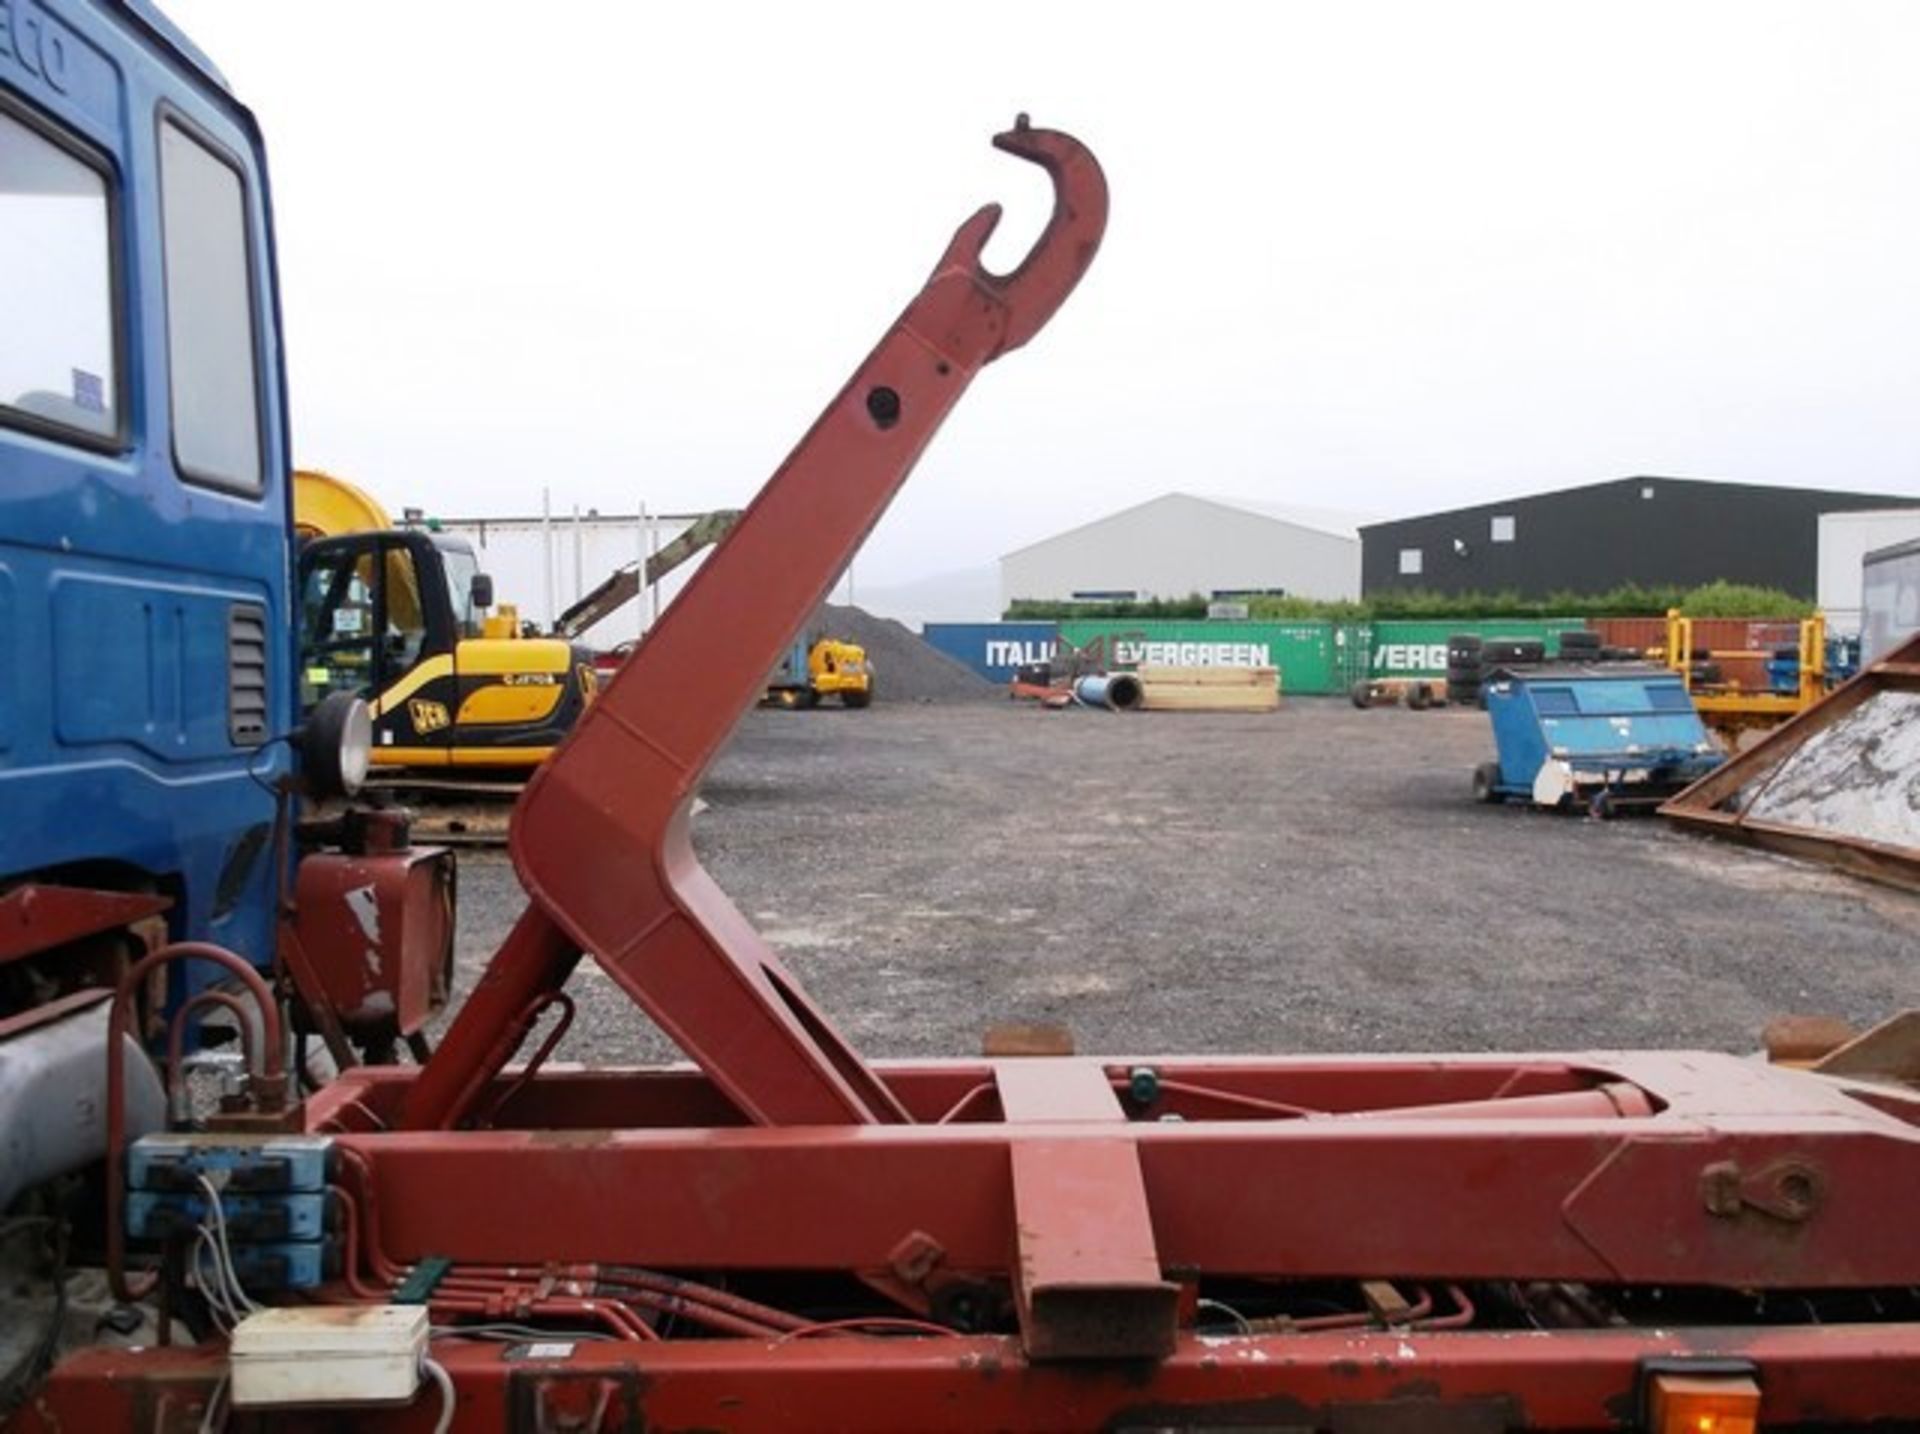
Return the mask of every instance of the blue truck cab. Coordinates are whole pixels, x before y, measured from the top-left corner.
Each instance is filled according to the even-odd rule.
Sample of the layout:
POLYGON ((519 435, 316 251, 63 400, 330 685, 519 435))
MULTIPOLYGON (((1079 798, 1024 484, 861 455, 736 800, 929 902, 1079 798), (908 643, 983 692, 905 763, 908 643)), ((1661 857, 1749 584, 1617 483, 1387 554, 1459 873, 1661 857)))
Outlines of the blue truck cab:
POLYGON ((290 461, 267 172, 258 128, 209 63, 150 4, 0 0, 0 269, 7 297, 0 325, 0 900, 28 880, 84 890, 152 893, 165 898, 169 935, 216 941, 264 964, 274 949, 273 785, 289 768, 296 695, 290 625, 290 461))
POLYGON ((1498 756, 1474 771, 1473 793, 1481 802, 1525 801, 1541 807, 1584 808, 1602 816, 1635 805, 1654 805, 1716 767, 1724 759, 1696 711, 1680 675, 1664 667, 1640 664, 1562 664, 1495 671, 1486 676, 1483 691, 1498 756))

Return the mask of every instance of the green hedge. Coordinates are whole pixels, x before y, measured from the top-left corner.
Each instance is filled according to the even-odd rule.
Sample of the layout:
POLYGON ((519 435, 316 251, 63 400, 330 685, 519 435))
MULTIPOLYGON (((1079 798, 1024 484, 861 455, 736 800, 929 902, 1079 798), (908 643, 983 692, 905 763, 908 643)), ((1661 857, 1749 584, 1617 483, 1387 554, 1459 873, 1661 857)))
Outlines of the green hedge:
MULTIPOLYGON (((1602 594, 1554 593, 1543 599, 1530 599, 1513 592, 1446 594, 1417 590, 1383 593, 1363 602, 1321 601, 1296 597, 1254 597, 1246 600, 1253 620, 1320 620, 1345 623, 1384 619, 1546 618, 1577 614, 1587 617, 1659 617, 1676 607, 1689 616, 1796 620, 1813 614, 1815 604, 1775 589, 1718 581, 1698 587, 1624 585, 1602 594)), ((1004 620, 1202 619, 1207 615, 1208 600, 1195 593, 1185 598, 1103 603, 1014 600, 1004 612, 1004 620)))

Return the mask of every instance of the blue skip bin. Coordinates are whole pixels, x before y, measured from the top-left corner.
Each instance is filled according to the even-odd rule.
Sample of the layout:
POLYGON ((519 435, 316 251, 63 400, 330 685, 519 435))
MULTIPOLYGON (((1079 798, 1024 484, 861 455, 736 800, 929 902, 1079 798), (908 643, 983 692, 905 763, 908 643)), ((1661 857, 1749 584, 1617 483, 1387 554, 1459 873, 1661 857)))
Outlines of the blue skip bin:
POLYGON ((1474 771, 1474 795, 1484 803, 1518 800, 1549 808, 1585 808, 1602 817, 1631 806, 1654 806, 1719 764, 1724 758, 1703 725, 1678 674, 1658 665, 1550 665, 1523 671, 1498 670, 1488 675, 1483 690, 1498 757, 1474 771))

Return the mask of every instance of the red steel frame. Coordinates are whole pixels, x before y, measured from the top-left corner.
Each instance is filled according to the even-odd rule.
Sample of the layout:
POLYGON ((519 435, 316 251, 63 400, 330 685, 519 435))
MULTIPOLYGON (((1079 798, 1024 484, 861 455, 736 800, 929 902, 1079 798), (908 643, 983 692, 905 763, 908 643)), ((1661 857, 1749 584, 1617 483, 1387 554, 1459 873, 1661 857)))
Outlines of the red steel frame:
MULTIPOLYGON (((934 275, 522 798, 511 846, 532 902, 424 1070, 356 1068, 308 1102, 307 1128, 336 1133, 343 1157, 350 1258, 342 1297, 383 1298, 428 1255, 455 1262, 433 1299, 440 1314, 600 1319, 623 1340, 510 1349, 441 1336, 433 1348, 456 1382, 460 1429, 846 1426, 852 1428, 1261 1427, 1364 1430, 1629 1427, 1645 1360, 1737 1358, 1760 1380, 1763 1423, 1920 1419, 1920 1323, 1521 1330, 1480 1328, 1463 1285, 1515 1280, 1787 1292, 1920 1286, 1920 1227, 1905 1208, 1920 1182, 1920 1097, 1886 1087, 1695 1053, 1291 1059, 1038 1058, 868 1065, 843 1040, 693 858, 685 812, 700 777, 783 647, 850 557, 977 369, 1031 337, 1071 291, 1100 243, 1107 195, 1097 164, 1073 139, 1022 124, 995 143, 1046 167, 1057 185, 1054 217, 1022 268, 1000 279, 977 263, 998 211, 985 208, 962 226, 934 275), (919 1323, 915 1338, 806 1326, 710 1286, 687 1286, 727 1337, 664 1341, 608 1305, 621 1280, 664 1281, 652 1271, 853 1276, 916 1321, 940 1317, 955 1291, 1005 1294, 1019 1335, 965 1335, 919 1323), (585 952, 687 1051, 696 1068, 502 1074, 585 952), (1231 1334, 1197 1333, 1195 1295, 1202 1280, 1389 1280, 1427 1291, 1392 1329, 1337 1317, 1231 1334)), ((223 1366, 219 1349, 96 1351, 65 1363, 22 1422, 51 1429, 83 1412, 100 1427, 196 1420, 223 1366)), ((357 1428, 426 1429, 434 1416, 430 1393, 405 1410, 356 1413, 357 1428)))

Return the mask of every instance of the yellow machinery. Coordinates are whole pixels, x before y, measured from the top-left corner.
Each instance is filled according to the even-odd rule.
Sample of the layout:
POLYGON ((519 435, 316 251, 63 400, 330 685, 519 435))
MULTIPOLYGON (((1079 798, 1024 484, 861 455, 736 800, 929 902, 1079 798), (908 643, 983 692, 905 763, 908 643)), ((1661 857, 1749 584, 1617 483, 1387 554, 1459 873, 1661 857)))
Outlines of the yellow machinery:
POLYGON ((1791 718, 1820 700, 1827 692, 1826 631, 1824 616, 1816 615, 1799 623, 1797 677, 1792 691, 1783 691, 1771 683, 1758 689, 1724 681, 1703 681, 1698 674, 1700 663, 1754 659, 1764 655, 1749 651, 1697 651, 1694 646, 1694 620, 1675 609, 1667 612, 1666 664, 1681 675, 1695 708, 1708 726, 1730 737, 1744 730, 1769 728, 1791 718))
POLYGON ((873 695, 873 674, 863 646, 827 637, 820 637, 809 644, 803 639, 797 641, 768 684, 767 702, 774 705, 803 708, 815 707, 825 697, 836 697, 844 707, 857 709, 869 706, 873 695))
POLYGON ((526 771, 548 756, 598 690, 591 651, 561 638, 521 637, 517 613, 510 605, 493 610, 491 583, 465 538, 393 526, 383 506, 355 485, 318 471, 295 473, 295 523, 304 541, 299 558, 303 699, 309 705, 335 691, 353 691, 369 701, 374 719, 373 763, 390 768, 526 771))

